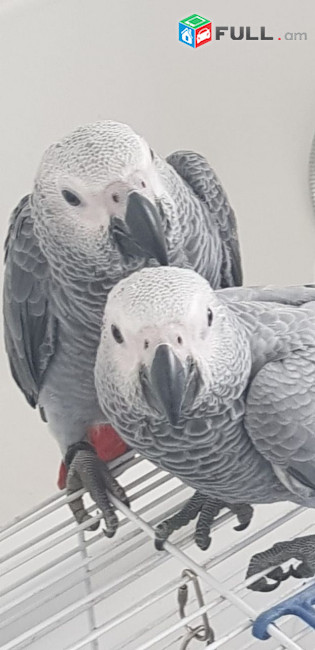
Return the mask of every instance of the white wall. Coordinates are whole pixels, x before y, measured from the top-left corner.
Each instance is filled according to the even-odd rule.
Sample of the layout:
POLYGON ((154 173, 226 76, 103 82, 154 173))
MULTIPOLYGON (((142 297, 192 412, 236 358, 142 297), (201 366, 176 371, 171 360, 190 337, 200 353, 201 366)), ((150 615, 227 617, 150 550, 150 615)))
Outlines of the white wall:
MULTIPOLYGON (((193 148, 205 154, 220 176, 238 216, 246 279, 248 283, 296 283, 311 280, 315 252, 315 224, 308 193, 307 171, 309 151, 315 125, 315 5, 308 0, 266 0, 262 3, 245 0, 197 0, 115 0, 10 0, 0 3, 0 45, 1 241, 5 235, 9 213, 22 195, 30 190, 41 154, 48 145, 82 122, 110 118, 128 122, 163 155, 177 148, 193 148), (231 42, 228 38, 204 46, 195 51, 177 42, 177 22, 195 11, 222 25, 266 25, 268 32, 279 36, 288 31, 308 31, 308 41, 231 42)), ((2 421, 0 447, 0 517, 2 522, 54 491, 59 453, 45 426, 26 404, 11 380, 3 355, 1 385, 2 421)))

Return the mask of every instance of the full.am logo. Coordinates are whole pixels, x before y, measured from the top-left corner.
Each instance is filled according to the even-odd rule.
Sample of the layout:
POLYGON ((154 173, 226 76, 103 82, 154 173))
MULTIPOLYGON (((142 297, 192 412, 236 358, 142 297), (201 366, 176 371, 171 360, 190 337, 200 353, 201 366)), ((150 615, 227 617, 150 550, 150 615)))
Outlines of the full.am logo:
POLYGON ((179 22, 179 40, 183 43, 193 48, 197 48, 202 45, 215 40, 219 41, 225 38, 229 38, 233 41, 248 41, 295 40, 307 40, 307 32, 287 32, 281 36, 275 36, 270 33, 265 26, 262 26, 254 28, 250 26, 214 26, 210 20, 197 14, 193 14, 179 22))

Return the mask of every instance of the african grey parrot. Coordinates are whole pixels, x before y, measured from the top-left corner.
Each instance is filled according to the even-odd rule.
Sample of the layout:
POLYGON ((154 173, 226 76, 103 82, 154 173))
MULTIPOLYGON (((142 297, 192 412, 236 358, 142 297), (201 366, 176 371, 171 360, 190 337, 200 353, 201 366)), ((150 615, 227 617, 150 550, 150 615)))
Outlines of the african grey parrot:
MULTIPOLYGON (((246 503, 268 503, 287 500, 315 508, 315 286, 272 290, 236 288, 214 292, 206 280, 191 270, 171 267, 143 269, 117 284, 108 296, 95 368, 96 386, 101 408, 123 439, 145 457, 196 490, 192 498, 179 513, 157 528, 157 547, 161 546, 172 531, 199 515, 195 538, 201 549, 210 546, 209 531, 214 517, 222 507, 227 506, 238 515, 241 527, 250 521, 251 509, 246 503)), ((295 575, 313 575, 315 571, 315 536, 280 544, 271 552, 259 554, 250 565, 249 575, 294 556, 303 561, 295 575)), ((279 570, 275 574, 278 584, 284 574, 279 570)), ((257 586, 269 589, 264 581, 257 586)))
MULTIPOLYGON (((5 343, 13 376, 31 406, 39 406, 66 459, 73 485, 87 487, 103 512, 109 535, 116 531, 117 519, 106 495, 106 486, 120 498, 125 499, 123 491, 86 442, 87 430, 105 419, 98 405, 94 382, 94 367, 102 315, 108 292, 119 280, 145 265, 170 264, 195 268, 216 287, 241 284, 242 273, 234 214, 214 173, 203 157, 191 152, 178 152, 164 160, 152 151, 144 140, 124 124, 105 121, 83 126, 49 148, 44 155, 35 180, 33 193, 22 200, 12 215, 6 245, 6 263, 4 293, 5 343)), ((87 518, 80 504, 73 503, 72 508, 79 523, 87 518)))

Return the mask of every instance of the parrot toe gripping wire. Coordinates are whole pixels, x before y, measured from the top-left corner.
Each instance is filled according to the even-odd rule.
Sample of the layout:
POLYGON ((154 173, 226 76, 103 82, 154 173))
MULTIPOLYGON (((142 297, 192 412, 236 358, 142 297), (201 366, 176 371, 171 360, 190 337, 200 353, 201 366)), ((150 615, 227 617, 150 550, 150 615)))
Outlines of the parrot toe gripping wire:
POLYGON ((173 532, 185 526, 199 515, 195 531, 195 541, 198 547, 202 550, 207 550, 211 542, 210 532, 214 519, 219 514, 222 509, 227 508, 237 516, 239 524, 233 528, 237 531, 242 531, 247 528, 251 520, 253 513, 253 508, 247 504, 226 504, 222 502, 216 501, 196 491, 189 501, 185 504, 181 510, 172 517, 159 524, 156 529, 155 546, 157 550, 162 550, 165 542, 171 534, 173 532))
MULTIPOLYGON (((71 447, 68 451, 66 458, 66 463, 68 467, 66 490, 69 497, 80 488, 87 490, 102 513, 107 528, 102 530, 107 537, 113 537, 118 527, 118 518, 115 512, 114 506, 110 503, 108 493, 112 494, 126 505, 129 506, 129 501, 123 489, 112 475, 105 462, 99 459, 94 449, 89 443, 82 442, 71 447)), ((79 524, 90 519, 91 519, 84 506, 82 496, 68 503, 76 520, 79 524)), ((98 521, 90 525, 90 530, 96 530, 99 525, 98 521)))
MULTIPOLYGON (((140 457, 133 461, 119 460, 133 471, 127 479, 127 491, 133 490, 133 510, 129 509, 111 495, 115 506, 122 512, 121 537, 118 544, 108 544, 108 554, 103 552, 102 533, 86 536, 84 531, 91 521, 73 526, 67 511, 69 501, 78 497, 73 494, 70 499, 60 492, 0 529, 1 571, 6 577, 1 589, 0 635, 7 634, 8 641, 2 650, 42 649, 46 644, 56 646, 74 650, 92 645, 96 648, 111 647, 112 631, 117 630, 115 650, 128 649, 131 643, 143 650, 155 647, 183 650, 197 646, 223 647, 256 648, 258 635, 268 633, 277 644, 277 649, 303 650, 314 646, 311 636, 314 632, 309 628, 312 611, 301 603, 299 630, 293 631, 286 618, 275 625, 266 616, 262 619, 246 589, 249 581, 244 579, 243 562, 237 559, 238 552, 252 550, 259 539, 262 545, 269 535, 291 522, 291 527, 305 535, 286 565, 298 551, 306 556, 308 548, 310 562, 315 537, 306 531, 314 531, 314 524, 310 525, 309 514, 298 505, 279 517, 267 515, 262 526, 250 536, 242 536, 235 546, 228 532, 232 518, 230 513, 222 515, 220 525, 226 542, 216 556, 215 565, 211 556, 201 565, 191 558, 189 549, 194 545, 187 534, 175 544, 168 543, 166 553, 156 555, 150 545, 159 513, 174 513, 174 498, 183 503, 187 488, 173 483, 173 477, 164 475, 140 457), (180 570, 191 569, 197 576, 206 602, 195 596, 195 587, 187 594, 192 575, 174 575, 175 561, 180 570), (206 611, 217 639, 211 644, 212 636, 197 643, 204 630, 205 620, 200 618, 206 611), (215 567, 224 567, 228 559, 235 563, 235 573, 218 580, 214 572, 215 567), (143 505, 143 496, 149 482, 158 491, 154 497, 148 494, 147 503, 143 505), (104 571, 113 568, 113 578, 104 582, 104 571), (150 593, 143 593, 143 578, 149 581, 150 593), (120 598, 109 619, 112 598, 120 598), (23 573, 20 578, 16 571, 23 565, 23 573), (157 581, 152 580, 152 570, 156 571, 157 581), (175 596, 180 586, 179 602, 175 596)), ((286 599, 292 596, 296 605, 297 581, 287 580, 281 592, 286 599)), ((288 554, 294 540, 277 545, 279 552, 285 543, 288 554)), ((280 603, 273 597, 267 602, 279 607, 288 602, 280 603)), ((270 571, 274 559, 270 559, 266 570, 270 571)), ((256 596, 263 607, 265 597, 256 596)), ((298 611, 290 606, 291 615, 298 611)), ((288 616, 282 609, 279 616, 288 616)), ((82 485, 80 478, 76 477, 77 484, 82 485)), ((300 595, 305 601, 305 591, 300 595)))
POLYGON ((265 592, 274 590, 284 581, 291 577, 299 579, 313 577, 315 573, 315 535, 309 535, 291 540, 277 543, 265 551, 258 553, 251 558, 246 577, 250 577, 271 567, 271 570, 263 577, 252 583, 249 588, 255 591, 260 591, 265 592), (286 572, 280 565, 294 559, 300 562, 297 566, 290 565, 286 572), (273 583, 268 583, 266 578, 273 579, 273 583))
POLYGON ((193 495, 184 505, 182 509, 170 518, 159 524, 156 528, 155 546, 157 550, 162 550, 165 542, 171 534, 173 532, 188 524, 191 521, 196 518, 207 498, 199 492, 197 490, 193 495))

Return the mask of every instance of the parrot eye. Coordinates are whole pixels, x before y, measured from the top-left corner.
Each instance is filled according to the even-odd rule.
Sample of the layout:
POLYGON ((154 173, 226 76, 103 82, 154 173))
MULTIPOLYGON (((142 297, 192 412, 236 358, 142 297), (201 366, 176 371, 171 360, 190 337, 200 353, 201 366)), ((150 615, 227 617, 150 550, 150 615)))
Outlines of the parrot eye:
POLYGON ((62 190, 62 194, 65 200, 72 206, 77 206, 81 204, 81 201, 77 195, 72 192, 68 190, 62 190))
POLYGON ((180 336, 178 336, 177 339, 178 344, 181 345, 183 342, 182 337, 180 336))
POLYGON ((146 188, 146 183, 143 181, 141 181, 141 186, 144 188, 146 188))
POLYGON ((145 338, 144 345, 144 349, 148 349, 149 345, 149 341, 146 339, 145 338))
POLYGON ((122 335, 119 329, 114 325, 111 326, 111 331, 114 338, 116 342, 120 344, 124 342, 123 336, 122 335))
POLYGON ((210 327, 212 323, 213 319, 213 313, 211 309, 209 307, 207 311, 207 316, 208 326, 210 327))
POLYGON ((114 193, 113 195, 112 193, 112 198, 115 203, 119 203, 120 200, 119 195, 118 193, 114 193))
POLYGON ((152 162, 154 159, 154 153, 152 149, 150 147, 150 152, 152 162))

